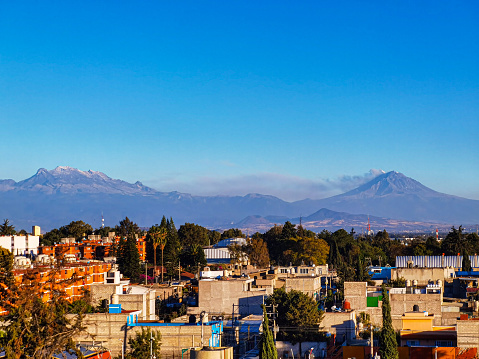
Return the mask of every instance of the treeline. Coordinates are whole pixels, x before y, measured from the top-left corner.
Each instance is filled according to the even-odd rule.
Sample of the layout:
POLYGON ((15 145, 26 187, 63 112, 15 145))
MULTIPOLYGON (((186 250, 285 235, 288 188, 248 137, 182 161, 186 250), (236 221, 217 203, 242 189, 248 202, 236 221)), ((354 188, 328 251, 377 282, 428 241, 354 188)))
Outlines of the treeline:
MULTIPOLYGON (((229 247, 232 260, 239 262, 246 254, 251 264, 261 267, 271 265, 328 264, 337 271, 343 281, 358 280, 368 280, 366 268, 371 265, 395 266, 395 256, 416 255, 450 255, 479 253, 479 236, 475 233, 464 233, 463 228, 452 228, 445 238, 439 243, 434 236, 423 238, 418 237, 407 244, 391 238, 386 230, 380 231, 372 236, 357 236, 352 228, 350 233, 343 229, 332 232, 326 230, 316 233, 288 221, 281 225, 276 225, 264 233, 255 232, 247 241, 247 245, 233 245, 229 247)), ((113 249, 121 265, 128 238, 132 236, 132 244, 135 236, 146 236, 147 244, 147 260, 153 264, 155 256, 160 259, 163 253, 163 261, 168 275, 176 274, 179 266, 195 271, 206 264, 203 247, 213 245, 226 238, 247 237, 241 230, 233 228, 222 232, 211 230, 193 223, 185 223, 177 229, 172 218, 163 217, 159 224, 152 225, 148 231, 142 231, 137 224, 126 218, 113 228, 108 227, 96 229, 81 221, 76 221, 46 233, 41 239, 41 243, 45 245, 60 241, 64 237, 73 237, 78 240, 91 234, 107 236, 109 232, 115 232, 121 239, 113 249), (155 245, 156 232, 165 233, 164 244, 155 245)))

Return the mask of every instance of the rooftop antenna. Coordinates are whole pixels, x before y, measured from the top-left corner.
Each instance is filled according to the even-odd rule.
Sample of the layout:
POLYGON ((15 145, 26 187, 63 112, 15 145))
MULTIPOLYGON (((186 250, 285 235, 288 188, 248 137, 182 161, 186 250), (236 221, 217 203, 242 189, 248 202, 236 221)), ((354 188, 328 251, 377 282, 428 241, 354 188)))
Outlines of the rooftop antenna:
POLYGON ((101 223, 101 228, 104 228, 104 221, 103 212, 102 214, 101 218, 102 216, 101 223))
POLYGON ((370 223, 369 213, 368 216, 368 230, 367 232, 368 236, 372 236, 374 234, 371 230, 370 223))

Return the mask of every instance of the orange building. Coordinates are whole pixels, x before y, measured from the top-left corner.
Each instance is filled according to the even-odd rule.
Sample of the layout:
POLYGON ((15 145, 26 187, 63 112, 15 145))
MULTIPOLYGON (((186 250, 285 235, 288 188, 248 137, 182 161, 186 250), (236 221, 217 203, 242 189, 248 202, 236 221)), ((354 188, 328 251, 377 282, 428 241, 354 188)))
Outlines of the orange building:
MULTIPOLYGON (((116 237, 111 241, 106 241, 99 239, 90 239, 77 243, 62 243, 51 246, 38 246, 38 254, 43 254, 51 256, 60 256, 68 254, 73 254, 76 258, 83 259, 92 260, 96 259, 100 260, 111 255, 111 246, 119 243, 120 237, 116 237)), ((146 237, 144 236, 137 239, 136 244, 139 253, 140 259, 143 262, 146 258, 146 237)))
POLYGON ((91 289, 91 285, 97 283, 104 283, 106 273, 110 270, 112 265, 109 263, 97 262, 99 263, 71 263, 58 268, 51 268, 51 266, 38 266, 32 269, 26 269, 14 270, 15 277, 18 283, 22 283, 25 275, 29 276, 30 281, 34 281, 43 287, 43 298, 46 302, 50 298, 49 294, 52 289, 56 288, 64 291, 69 300, 74 300, 79 298, 83 295, 85 290, 88 291, 91 289))

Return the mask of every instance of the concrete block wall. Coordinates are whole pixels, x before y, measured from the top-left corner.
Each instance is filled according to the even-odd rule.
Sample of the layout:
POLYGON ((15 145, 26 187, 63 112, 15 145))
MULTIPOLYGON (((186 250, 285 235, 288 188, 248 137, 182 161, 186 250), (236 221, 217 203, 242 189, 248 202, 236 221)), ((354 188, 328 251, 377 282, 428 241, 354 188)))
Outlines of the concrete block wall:
POLYGON ((479 348, 479 320, 457 320, 457 346, 461 348, 479 348))
POLYGON ((367 309, 367 282, 344 282, 344 296, 345 300, 349 301, 351 305, 351 309, 355 309, 357 312, 366 311, 367 309))
POLYGON ((406 312, 413 312, 413 306, 417 304, 420 312, 426 311, 430 314, 435 314, 433 325, 438 326, 442 325, 442 313, 441 309, 442 301, 442 294, 390 294, 391 314, 394 329, 397 330, 401 329, 402 324, 401 319, 402 315, 406 312))
MULTIPOLYGON (((211 314, 230 314, 233 310, 233 305, 241 305, 240 312, 244 314, 261 314, 262 312, 260 305, 262 302, 262 297, 272 294, 272 288, 259 289, 255 290, 248 287, 248 282, 241 280, 199 280, 198 312, 205 311, 211 314)), ((234 312, 237 313, 237 307, 234 312)))
MULTIPOLYGON (((141 327, 127 327, 126 322, 129 314, 119 314, 98 313, 94 314, 87 314, 84 319, 83 323, 85 327, 85 331, 72 339, 76 342, 91 343, 101 343, 106 348, 110 350, 113 356, 121 355, 121 350, 123 343, 128 343, 129 337, 135 337, 137 332, 141 332, 141 327)), ((186 325, 182 326, 161 326, 149 327, 154 331, 160 331, 162 337, 161 342, 161 352, 170 355, 181 356, 181 349, 185 348, 198 347, 201 345, 201 326, 197 325, 186 325)), ((211 326, 203 326, 203 338, 206 345, 211 337, 211 326)))
POLYGON ((321 323, 322 330, 324 330, 330 333, 335 334, 341 339, 342 335, 346 339, 353 339, 355 336, 356 320, 357 312, 353 311, 347 312, 326 312, 321 323))

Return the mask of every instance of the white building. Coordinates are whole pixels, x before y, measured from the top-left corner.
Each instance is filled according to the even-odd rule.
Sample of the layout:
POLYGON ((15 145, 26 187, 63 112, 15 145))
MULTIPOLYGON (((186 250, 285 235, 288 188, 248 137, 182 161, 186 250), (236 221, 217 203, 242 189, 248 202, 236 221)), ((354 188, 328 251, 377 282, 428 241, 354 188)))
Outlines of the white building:
POLYGON ((28 254, 32 254, 37 255, 38 253, 39 240, 39 236, 27 235, 23 235, 19 236, 15 235, 16 236, 0 236, 0 246, 9 250, 15 256, 28 254))

